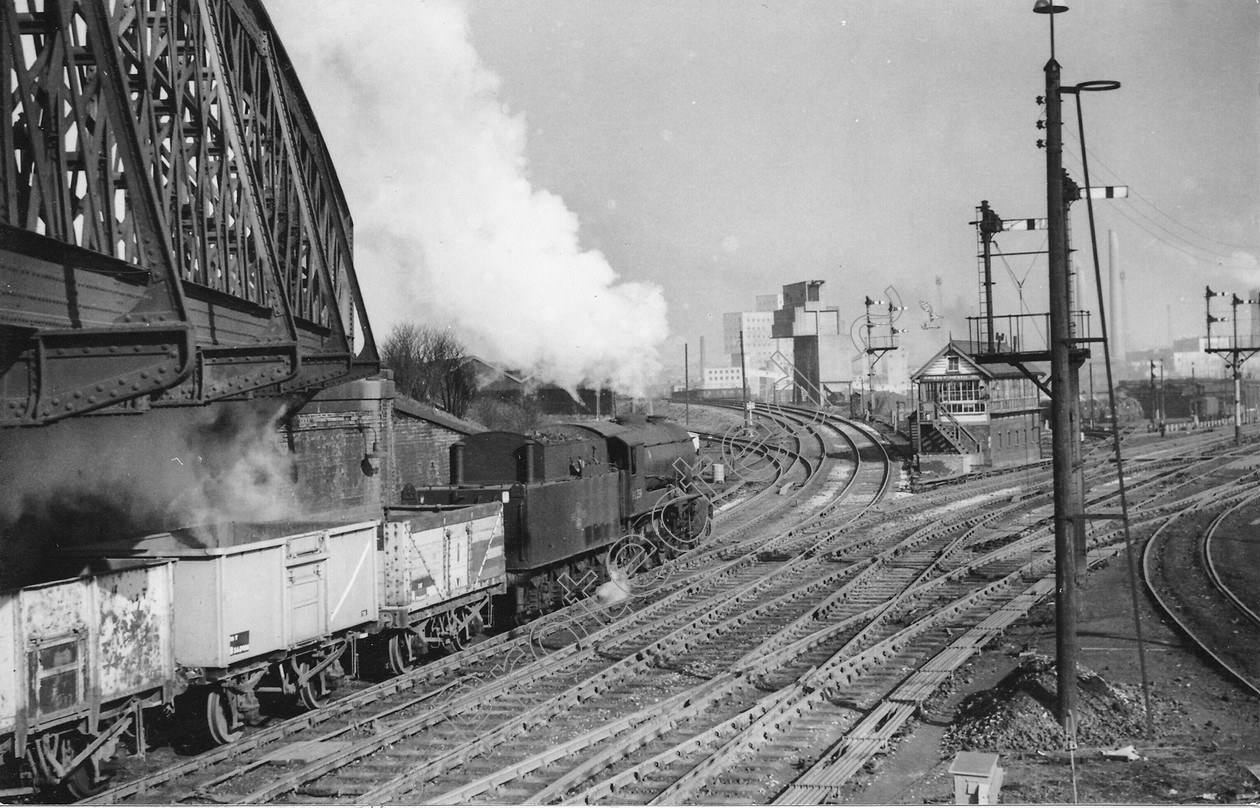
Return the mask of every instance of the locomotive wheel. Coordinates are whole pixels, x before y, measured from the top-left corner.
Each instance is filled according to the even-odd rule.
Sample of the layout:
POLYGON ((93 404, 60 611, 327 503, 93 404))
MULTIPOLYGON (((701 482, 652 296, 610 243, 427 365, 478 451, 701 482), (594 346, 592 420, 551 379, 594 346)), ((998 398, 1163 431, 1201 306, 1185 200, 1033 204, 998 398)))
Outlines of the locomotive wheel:
POLYGON ((205 696, 204 711, 205 727, 210 739, 217 745, 225 745, 239 740, 243 733, 243 726, 238 726, 233 730, 231 723, 231 707, 229 694, 219 689, 208 689, 205 696))
POLYGON ((402 675, 414 667, 418 658, 423 652, 416 634, 410 630, 391 634, 388 640, 386 665, 388 672, 392 675, 402 675))
MULTIPOLYGON (((297 687, 297 697, 300 704, 308 710, 313 710, 326 705, 332 689, 329 680, 326 668, 297 687)), ((304 675, 312 666, 309 662, 305 661, 297 664, 296 669, 299 676, 304 675)))
MULTIPOLYGON (((76 756, 89 744, 89 739, 76 733, 67 732, 43 736, 36 740, 31 751, 31 762, 38 779, 54 784, 59 778, 57 772, 73 761, 76 756)), ((103 792, 109 786, 109 778, 102 774, 99 761, 92 756, 69 774, 61 784, 73 799, 80 800, 95 796, 103 792)))

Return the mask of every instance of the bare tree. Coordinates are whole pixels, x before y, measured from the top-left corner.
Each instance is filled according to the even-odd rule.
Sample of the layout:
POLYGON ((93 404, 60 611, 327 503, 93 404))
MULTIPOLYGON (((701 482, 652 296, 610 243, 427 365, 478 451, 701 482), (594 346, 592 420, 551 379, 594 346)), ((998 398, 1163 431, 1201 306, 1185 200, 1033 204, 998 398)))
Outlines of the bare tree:
POLYGON ((463 345, 448 331, 426 326, 418 326, 412 323, 400 323, 395 326, 380 347, 381 363, 393 371, 397 389, 405 395, 437 405, 458 417, 464 416, 476 391, 476 375, 463 345))

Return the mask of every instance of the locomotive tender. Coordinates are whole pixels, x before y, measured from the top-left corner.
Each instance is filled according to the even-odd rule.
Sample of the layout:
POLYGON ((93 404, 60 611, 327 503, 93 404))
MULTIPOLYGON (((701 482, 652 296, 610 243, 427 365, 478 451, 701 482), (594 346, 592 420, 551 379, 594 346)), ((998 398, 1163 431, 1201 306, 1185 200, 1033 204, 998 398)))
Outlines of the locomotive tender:
POLYGON ((525 620, 591 594, 601 582, 608 580, 613 566, 630 573, 680 553, 711 529, 712 505, 698 488, 696 439, 681 425, 653 416, 627 416, 616 420, 550 425, 527 435, 501 431, 476 434, 451 447, 451 485, 404 490, 403 502, 450 505, 503 501, 508 594, 498 604, 499 617, 525 620))

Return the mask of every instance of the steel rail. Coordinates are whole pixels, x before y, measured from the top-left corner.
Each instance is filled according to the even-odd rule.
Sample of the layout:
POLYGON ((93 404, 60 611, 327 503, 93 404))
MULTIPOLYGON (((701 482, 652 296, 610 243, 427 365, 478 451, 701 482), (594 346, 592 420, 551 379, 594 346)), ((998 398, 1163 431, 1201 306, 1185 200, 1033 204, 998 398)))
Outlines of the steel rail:
MULTIPOLYGON (((728 685, 719 695, 711 693, 709 697, 730 696, 727 692, 742 685, 739 677, 746 679, 754 678, 758 671, 767 672, 795 659, 800 649, 800 644, 784 648, 777 642, 783 635, 782 631, 742 657, 728 670, 717 677, 727 677, 728 685)), ((445 793, 433 799, 437 804, 461 801, 503 782, 508 775, 506 770, 501 770, 475 782, 445 793)), ((792 630, 819 619, 818 614, 847 599, 858 582, 852 581, 822 604, 804 615, 790 626, 792 630)), ((649 737, 658 736, 681 720, 685 711, 672 711, 667 715, 659 715, 653 724, 639 731, 649 737)), ((842 621, 840 628, 849 628, 859 622, 865 623, 878 616, 882 609, 876 606, 842 621)), ((559 754, 553 750, 531 758, 529 766, 514 765, 507 768, 518 773, 535 767, 543 761, 558 760, 559 754)), ((621 754, 617 749, 605 753, 583 766, 583 770, 621 754)), ((553 786, 544 794, 534 795, 529 802, 541 801, 545 797, 558 795, 555 789, 563 786, 553 786)), ((817 631, 805 641, 822 642, 823 633, 817 631)), ((704 708, 704 704, 692 702, 687 705, 691 712, 704 708)), ((872 559, 862 574, 869 574, 876 564, 872 559)), ((564 781, 569 782, 573 776, 565 776, 564 781)), ((827 633, 834 633, 838 628, 834 627, 827 633)))
MULTIPOLYGON (((482 685, 478 690, 407 720, 383 728, 372 737, 311 762, 301 769, 238 801, 243 802, 267 800, 295 787, 309 778, 318 777, 332 768, 371 753, 480 703, 488 698, 520 687, 527 682, 539 680, 559 670, 594 660, 600 656, 600 640, 614 632, 614 627, 608 627, 578 642, 571 643, 525 666, 512 671, 512 675, 482 685)), ((677 619, 678 613, 670 610, 706 582, 697 581, 659 602, 657 611, 664 613, 640 629, 646 631, 677 619)), ((693 612, 706 613, 722 595, 704 599, 700 605, 688 608, 683 614, 693 612)), ((737 570, 748 562, 734 561, 715 573, 714 579, 737 570)), ((644 621, 645 611, 631 615, 631 622, 644 621)), ((339 730, 316 740, 328 740, 341 734, 339 730)), ((248 764, 231 774, 239 775, 248 772, 248 764)), ((371 716, 357 723, 372 724, 377 717, 371 716)), ((625 630, 625 626, 617 626, 615 630, 625 630)), ((219 777, 216 782, 221 783, 225 780, 219 777)))
MULTIPOLYGON (((351 696, 340 699, 326 707, 294 717, 262 730, 250 733, 239 742, 215 749, 191 759, 125 783, 93 798, 94 802, 113 802, 129 798, 205 768, 257 750, 383 699, 398 692, 428 684, 466 666, 509 653, 536 639, 525 629, 489 639, 455 655, 426 665, 405 675, 368 687, 351 696)), ((574 613, 590 612, 581 604, 575 604, 567 610, 574 613)), ((432 694, 419 696, 419 701, 427 700, 432 694)))
MULTIPOLYGON (((1029 562, 1022 570, 1019 574, 1026 574, 1028 570, 1035 566, 1036 562, 1029 562)), ((680 795, 676 793, 671 795, 663 795, 659 798, 663 801, 666 801, 670 798, 676 798, 680 795)), ((1121 547, 1117 544, 1111 546, 1110 552, 1117 552, 1121 547)), ((1113 535, 1120 531, 1112 531, 1113 535)), ((1097 551, 1095 550, 1095 555, 1097 555, 1097 551)))
MULTIPOLYGON (((1163 544, 1167 542, 1171 527, 1178 518, 1191 512, 1185 511, 1166 521, 1149 539, 1143 551, 1142 562, 1143 580, 1150 595, 1161 611, 1176 625, 1183 635, 1196 645, 1225 671, 1243 686, 1260 696, 1260 684, 1239 670, 1201 637, 1199 632, 1173 603, 1166 586, 1158 583, 1160 576, 1157 570, 1158 557, 1163 551, 1163 544)), ((1255 497, 1256 493, 1248 493, 1245 500, 1255 497)))
POLYGON ((261 795, 251 795, 251 797, 256 798, 263 796, 261 795))
MULTIPOLYGON (((358 798, 361 803, 370 804, 397 799, 404 796, 416 785, 435 776, 448 761, 460 761, 471 753, 483 751, 492 744, 503 743, 531 723, 536 710, 539 716, 549 718, 568 708, 595 684, 605 684, 614 677, 640 673, 649 666, 658 667, 668 665, 671 657, 685 653, 698 644, 746 625, 786 603, 795 602, 820 590, 830 589, 839 581, 856 573, 850 569, 840 570, 824 578, 809 578, 802 584, 718 622, 713 622, 718 615, 719 598, 723 600, 722 608, 729 609, 792 572, 790 564, 769 572, 742 587, 739 592, 722 594, 698 608, 706 614, 636 652, 628 653, 593 679, 579 684, 497 730, 462 748, 449 752, 442 758, 423 767, 406 772, 358 798)), ((617 653, 605 646, 605 652, 617 653)))
MULTIPOLYGON (((514 672, 514 682, 518 684, 532 674, 536 665, 550 668, 556 664, 557 657, 566 653, 575 654, 582 652, 584 656, 592 658, 610 653, 609 644, 603 641, 612 635, 620 645, 622 639, 612 634, 613 630, 625 631, 626 625, 605 628, 599 636, 595 635, 543 658, 532 665, 514 672)), ((734 592, 728 591, 720 592, 686 609, 681 615, 697 614, 690 628, 694 628, 699 622, 712 617, 716 608, 749 595, 759 588, 763 588, 772 575, 767 573, 743 585, 734 592)), ((662 613, 659 617, 639 630, 657 629, 664 624, 678 621, 681 613, 672 609, 682 593, 675 593, 667 602, 663 601, 652 611, 662 613)), ((662 640, 630 654, 638 661, 649 660, 659 653, 666 645, 662 640)), ((406 725, 388 728, 388 740, 392 742, 416 728, 416 719, 406 725)), ((294 777, 301 779, 333 762, 332 758, 312 764, 294 777)), ((727 564, 718 574, 723 574, 747 565, 752 559, 741 559, 727 564)), ((672 632, 676 645, 690 642, 684 630, 689 627, 685 626, 672 632)), ((256 792, 242 801, 267 799, 276 795, 271 793, 256 792)), ((378 738, 362 745, 364 750, 374 751, 378 738)), ((631 623, 642 620, 645 613, 639 612, 628 618, 631 623)), ((465 700, 458 705, 458 710, 466 709, 472 702, 465 700)), ((338 758, 347 757, 343 749, 336 754, 338 758)), ((273 785, 269 790, 284 789, 277 785, 273 785)), ((698 586, 703 582, 696 582, 691 588, 698 586)))
POLYGON ((1260 626, 1260 614, 1243 601, 1222 579, 1211 552, 1211 545, 1221 524, 1231 515, 1260 499, 1260 491, 1256 491, 1246 498, 1234 504, 1215 518, 1207 530, 1202 547, 1203 563, 1210 579, 1218 591, 1254 625, 1260 626))
MULTIPOLYGON (((766 660, 774 656, 779 657, 772 664, 781 664, 786 660, 794 658, 799 651, 799 646, 781 649, 776 653, 771 653, 775 638, 771 638, 739 661, 735 667, 735 671, 755 661, 761 667, 767 667, 766 660)), ((507 775, 501 772, 452 791, 448 791, 436 799, 437 802, 447 802, 465 799, 482 789, 501 783, 507 775)), ((818 612, 829 607, 829 602, 807 614, 801 619, 808 621, 816 619, 818 612)), ((863 613, 867 620, 878 615, 884 609, 870 609, 863 613)), ((555 759, 555 754, 545 754, 540 757, 532 758, 534 762, 555 759)), ((845 591, 833 595, 832 600, 839 600, 849 594, 848 589, 854 585, 850 584, 845 591)), ((885 553, 888 558, 896 557, 900 549, 895 548, 885 553)), ((677 720, 676 716, 660 719, 672 723, 677 720)), ((813 642, 821 641, 820 633, 814 633, 813 642)), ((657 735, 660 731, 659 727, 649 732, 657 735)), ((520 767, 515 765, 510 768, 514 771, 520 771, 520 767)), ((854 621, 848 620, 843 623, 848 626, 854 621)), ((795 625, 799 625, 802 620, 798 620, 795 625)))

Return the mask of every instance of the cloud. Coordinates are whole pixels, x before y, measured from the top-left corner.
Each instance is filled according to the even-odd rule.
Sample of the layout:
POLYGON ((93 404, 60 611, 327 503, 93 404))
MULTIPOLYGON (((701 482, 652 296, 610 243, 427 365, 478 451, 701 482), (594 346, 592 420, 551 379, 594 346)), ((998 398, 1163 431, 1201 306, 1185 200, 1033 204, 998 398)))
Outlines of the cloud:
POLYGON ((601 252, 581 248, 578 218, 557 195, 533 186, 527 172, 525 115, 511 113, 499 98, 500 79, 482 63, 470 42, 468 15, 460 5, 441 2, 320 2, 317 20, 306 2, 276 2, 271 12, 327 140, 355 221, 355 263, 379 342, 397 322, 416 322, 450 326, 474 353, 570 387, 584 381, 609 381, 624 392, 640 393, 660 372, 659 345, 667 335, 666 304, 656 285, 622 281, 601 252))

